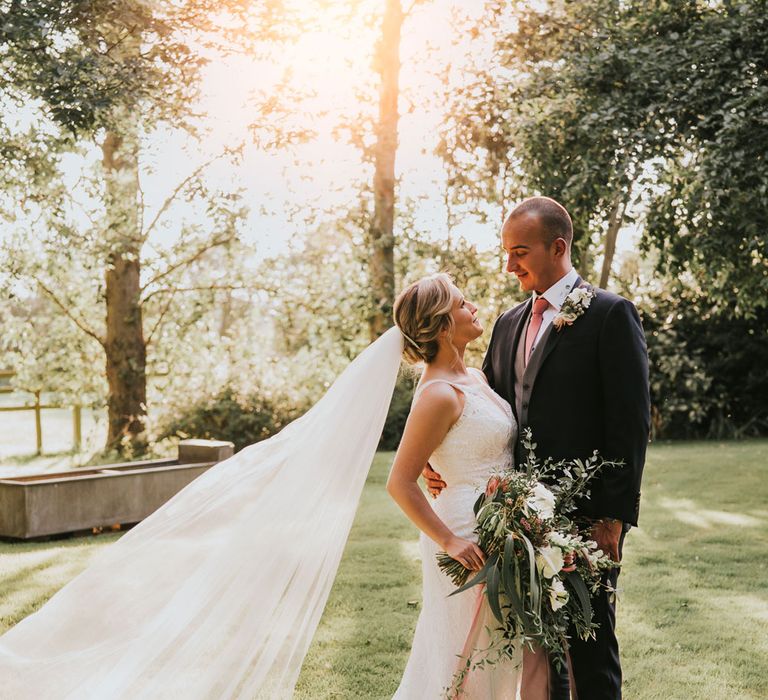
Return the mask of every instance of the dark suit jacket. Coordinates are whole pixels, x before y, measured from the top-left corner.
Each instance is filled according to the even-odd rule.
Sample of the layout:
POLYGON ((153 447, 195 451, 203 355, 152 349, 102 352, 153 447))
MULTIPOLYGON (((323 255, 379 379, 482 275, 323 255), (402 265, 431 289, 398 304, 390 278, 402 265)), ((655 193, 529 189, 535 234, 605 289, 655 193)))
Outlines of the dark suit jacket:
MULTIPOLYGON (((579 504, 578 514, 593 517, 613 517, 635 526, 638 520, 641 479, 650 427, 650 408, 647 351, 642 326, 635 306, 628 300, 602 289, 590 287, 596 295, 583 315, 558 331, 552 328, 543 350, 540 368, 535 377, 529 402, 527 425, 519 427, 520 436, 526 427, 532 428, 537 455, 541 460, 551 456, 554 460, 590 457, 596 449, 604 459, 625 461, 624 467, 606 467, 592 483, 590 500, 579 504)), ((529 299, 499 316, 494 326, 483 369, 492 388, 515 408, 514 356, 533 302, 529 299)), ((521 454, 519 442, 516 453, 521 454)))

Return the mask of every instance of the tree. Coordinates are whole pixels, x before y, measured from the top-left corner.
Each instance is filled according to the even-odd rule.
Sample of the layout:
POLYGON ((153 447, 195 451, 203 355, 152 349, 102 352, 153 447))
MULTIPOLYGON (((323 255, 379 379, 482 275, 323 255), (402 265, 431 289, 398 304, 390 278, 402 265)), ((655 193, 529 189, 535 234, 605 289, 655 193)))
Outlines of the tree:
POLYGON ((584 269, 593 243, 600 241, 603 260, 600 283, 608 284, 618 230, 634 220, 643 227, 644 246, 660 249, 659 271, 676 275, 689 271, 700 285, 711 288, 715 304, 735 304, 739 314, 767 304, 768 260, 766 229, 768 174, 763 165, 768 146, 768 100, 765 2, 708 4, 674 0, 656 3, 592 0, 580 3, 551 3, 535 9, 492 3, 488 23, 500 36, 493 70, 480 68, 475 85, 459 98, 459 142, 467 153, 480 148, 479 168, 498 173, 500 161, 518 162, 527 192, 549 194, 566 203, 573 217, 584 269))
POLYGON ((356 134, 355 140, 361 147, 364 161, 371 160, 373 164, 373 211, 369 231, 370 261, 369 265, 371 308, 369 323, 370 339, 374 340, 391 326, 394 301, 396 290, 395 267, 395 241, 396 185, 395 164, 398 144, 399 102, 400 97, 399 78, 401 68, 400 41, 404 24, 410 14, 423 0, 412 0, 408 8, 404 10, 400 0, 384 0, 384 8, 381 17, 381 27, 376 46, 373 62, 378 84, 378 116, 373 122, 375 142, 370 150, 365 144, 365 139, 356 134))
MULTIPOLYGON (((361 184, 361 196, 334 210, 303 210, 292 250, 264 261, 256 273, 261 291, 258 306, 267 312, 248 332, 240 328, 238 348, 258 345, 260 351, 239 364, 224 383, 210 383, 199 388, 197 405, 190 406, 188 390, 182 393, 162 421, 164 434, 230 435, 239 444, 266 438, 320 398, 332 381, 369 342, 367 323, 370 311, 368 256, 364 238, 370 223, 372 193, 361 184)), ((498 256, 494 251, 481 251, 461 238, 449 242, 435 241, 414 221, 414 202, 405 198, 399 205, 397 246, 395 252, 395 275, 405 282, 443 269, 452 273, 466 296, 479 306, 478 316, 487 330, 512 299, 521 298, 516 280, 501 273, 498 256)), ((382 449, 396 449, 409 411, 417 374, 406 368, 399 378, 380 444, 382 449)), ((474 344, 468 351, 468 363, 480 366, 486 348, 474 344)), ((242 310, 253 317, 254 308, 242 310)))
POLYGON ((768 305, 768 123, 768 15, 765 1, 689 8, 673 2, 662 12, 645 14, 642 26, 649 41, 653 42, 663 70, 664 113, 678 137, 666 167, 658 169, 658 194, 650 200, 644 242, 645 249, 659 249, 658 271, 677 277, 690 275, 706 294, 717 310, 738 318, 759 315, 768 305))
POLYGON ((381 34, 375 55, 375 68, 380 77, 379 96, 379 116, 376 128, 376 143, 374 149, 374 175, 373 179, 374 211, 371 226, 371 240, 372 254, 370 266, 370 281, 374 307, 370 325, 371 340, 379 336, 390 326, 395 293, 394 258, 395 168, 398 134, 398 85, 400 66, 399 48, 404 16, 400 0, 385 0, 381 34))
POLYGON ((648 346, 652 408, 652 430, 654 438, 740 438, 765 434, 768 429, 768 407, 763 399, 768 389, 768 368, 765 363, 755 362, 755 358, 768 356, 768 309, 758 309, 753 317, 734 317, 730 310, 716 310, 706 289, 701 289, 687 276, 677 279, 660 278, 655 271, 656 261, 652 255, 641 258, 639 252, 627 256, 616 278, 618 291, 635 299, 641 315, 648 346))
MULTIPOLYGON (((217 193, 208 198, 213 224, 208 238, 184 240, 183 252, 142 282, 143 249, 153 228, 178 195, 199 187, 201 169, 190 175, 168 198, 151 223, 145 225, 139 170, 142 137, 164 120, 194 132, 190 110, 197 87, 196 78, 204 62, 199 47, 222 46, 221 38, 242 40, 280 28, 274 19, 278 3, 268 2, 251 11, 247 2, 195 0, 157 5, 139 0, 101 1, 86 3, 36 0, 22 4, 14 2, 3 12, 0 93, 8 103, 37 108, 31 150, 9 119, 1 122, 12 167, 4 173, 6 182, 21 191, 27 219, 36 218, 35 229, 51 232, 40 241, 46 254, 57 252, 57 244, 74 256, 73 246, 101 261, 104 280, 102 296, 106 320, 86 319, 76 299, 81 289, 63 289, 53 283, 51 254, 48 260, 24 256, 23 240, 8 249, 16 257, 12 272, 17 278, 27 276, 82 331, 103 347, 106 366, 109 417, 108 448, 143 450, 146 407, 147 347, 169 307, 174 294, 166 294, 157 321, 145 338, 144 317, 147 302, 182 273, 213 248, 234 243, 237 223, 245 213, 236 195, 217 193), (87 226, 78 225, 67 212, 68 196, 57 165, 64 151, 80 150, 93 139, 99 142, 102 156, 100 172, 91 185, 102 206, 87 226)), ((13 201, 6 216, 13 221, 20 213, 13 201)))

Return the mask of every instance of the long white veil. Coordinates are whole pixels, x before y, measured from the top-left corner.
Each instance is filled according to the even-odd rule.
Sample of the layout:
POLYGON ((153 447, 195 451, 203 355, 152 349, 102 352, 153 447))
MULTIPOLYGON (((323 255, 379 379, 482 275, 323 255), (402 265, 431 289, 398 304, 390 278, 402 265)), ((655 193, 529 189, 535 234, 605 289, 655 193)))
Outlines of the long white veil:
POLYGON ((383 426, 400 364, 403 337, 394 327, 359 355, 310 411, 269 440, 254 444, 208 470, 122 538, 99 553, 87 569, 57 592, 40 610, 21 621, 0 638, 0 697, 20 700, 147 698, 290 698, 331 588, 383 426))

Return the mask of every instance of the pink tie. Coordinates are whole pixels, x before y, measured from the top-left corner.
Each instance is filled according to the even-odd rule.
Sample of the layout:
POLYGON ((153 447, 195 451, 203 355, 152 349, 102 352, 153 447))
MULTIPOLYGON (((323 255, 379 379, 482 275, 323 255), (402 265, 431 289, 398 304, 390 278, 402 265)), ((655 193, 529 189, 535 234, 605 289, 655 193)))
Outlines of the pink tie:
POLYGON ((544 297, 538 297, 533 304, 533 308, 532 317, 527 330, 525 341, 525 362, 528 363, 532 351, 533 345, 543 321, 543 314, 549 306, 549 302, 544 297))

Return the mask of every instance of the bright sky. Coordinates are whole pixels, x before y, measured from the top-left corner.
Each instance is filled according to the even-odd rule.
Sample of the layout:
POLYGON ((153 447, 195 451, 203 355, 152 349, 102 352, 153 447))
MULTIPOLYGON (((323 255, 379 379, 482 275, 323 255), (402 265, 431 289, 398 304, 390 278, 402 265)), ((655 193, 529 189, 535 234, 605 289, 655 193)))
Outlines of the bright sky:
MULTIPOLYGON (((209 115, 203 124, 210 132, 200 144, 191 144, 183 134, 157 133, 148 145, 145 163, 152 166, 153 173, 144 175, 145 198, 150 208, 157 208, 179 180, 211 156, 246 139, 248 143, 242 165, 235 170, 225 161, 211 168, 211 180, 223 187, 240 186, 246 189, 245 199, 252 209, 246 236, 265 255, 285 250, 297 227, 290 222, 285 205, 331 207, 350 202, 361 179, 370 180, 370 169, 362 165, 359 150, 347 143, 344 135, 334 136, 335 127, 361 110, 358 90, 374 97, 375 77, 370 65, 375 32, 356 25, 340 25, 330 12, 324 21, 316 22, 286 54, 269 63, 241 55, 214 62, 205 71, 201 109, 209 115), (268 154, 253 144, 248 127, 255 120, 253 97, 267 93, 288 66, 294 83, 317 94, 302 101, 296 123, 306 124, 307 118, 318 135, 309 143, 279 154, 268 154)), ((482 1, 441 0, 418 7, 404 25, 401 53, 400 143, 396 161, 400 199, 418 199, 417 221, 437 238, 446 236, 445 213, 440 200, 443 176, 440 161, 432 154, 437 142, 436 131, 441 115, 436 100, 438 81, 432 72, 449 63, 458 63, 469 44, 460 36, 457 46, 450 43, 457 38, 450 24, 451 12, 458 7, 464 12, 480 12, 482 1), (431 104, 423 106, 425 95, 431 104)), ((494 224, 483 225, 468 218, 453 232, 485 248, 497 245, 497 230, 494 224)), ((176 228, 172 219, 167 221, 168 236, 176 228)))
MULTIPOLYGON (((269 60, 242 55, 214 59, 204 71, 200 103, 193 108, 206 115, 200 122, 205 136, 197 143, 181 130, 163 129, 149 137, 142 154, 142 184, 149 221, 181 180, 201 164, 229 147, 247 143, 241 164, 219 161, 208 170, 207 182, 223 190, 244 188, 244 199, 251 211, 244 235, 262 257, 285 251, 290 241, 302 232, 300 215, 311 207, 332 209, 352 202, 361 181, 370 182, 372 170, 362 164, 359 150, 333 131, 362 111, 376 114, 376 77, 370 64, 379 26, 367 28, 359 21, 342 23, 337 16, 349 3, 325 2, 330 11, 313 15, 296 45, 269 53, 269 60), (318 134, 311 142, 283 152, 270 153, 254 143, 249 125, 258 119, 255 102, 271 95, 288 68, 293 83, 309 94, 286 118, 287 123, 312 127, 318 134)), ((399 201, 415 200, 417 225, 437 239, 446 237, 446 214, 441 200, 444 176, 439 159, 433 155, 443 107, 437 73, 450 63, 454 82, 459 78, 465 55, 492 51, 491 42, 471 42, 450 25, 453 11, 476 17, 482 11, 484 0, 434 0, 418 6, 404 24, 401 48, 400 140, 396 164, 399 201)), ((466 214, 451 235, 462 236, 484 249, 498 246, 499 211, 489 206, 489 223, 483 224, 466 214)), ((183 204, 168 211, 151 242, 161 245, 173 242, 184 220, 200 215, 183 204)), ((83 159, 71 156, 66 166, 73 196, 82 198, 75 185, 82 171, 83 159)), ((102 156, 95 145, 85 160, 95 165, 102 156)), ((317 7, 319 0, 293 0, 294 4, 317 7)), ((359 0, 380 9, 380 0, 359 0)))

